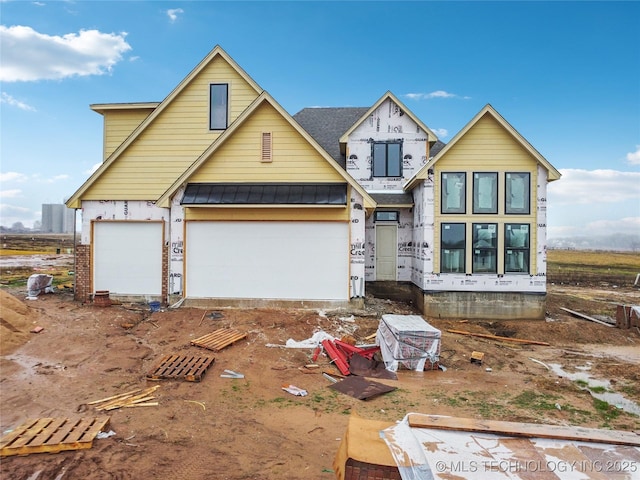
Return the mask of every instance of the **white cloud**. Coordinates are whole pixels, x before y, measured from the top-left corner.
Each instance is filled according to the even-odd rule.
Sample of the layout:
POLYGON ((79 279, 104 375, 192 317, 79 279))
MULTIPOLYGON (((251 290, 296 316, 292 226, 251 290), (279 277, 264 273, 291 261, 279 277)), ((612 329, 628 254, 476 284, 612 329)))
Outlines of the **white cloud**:
POLYGON ((553 203, 570 205, 581 204, 585 205, 595 203, 613 203, 627 201, 640 202, 640 172, 623 172, 612 170, 595 170, 591 171, 578 169, 565 169, 560 171, 562 178, 558 181, 550 183, 548 189, 550 200, 553 199, 553 203))
POLYGON ((61 174, 59 175, 53 176, 53 177, 41 180, 42 183, 52 184, 53 183, 64 180, 69 179, 69 175, 65 174, 61 174))
POLYGON ((12 82, 19 81, 34 81, 46 79, 61 79, 74 76, 101 75, 110 72, 113 66, 122 59, 122 55, 133 48, 125 41, 126 34, 103 33, 96 30, 82 30, 78 33, 70 33, 59 37, 40 33, 27 26, 16 26, 6 27, 0 24, 0 42, 3 46, 3 62, 0 71, 0 81, 12 82))
POLYGON ((640 216, 638 217, 625 217, 625 218, 609 220, 610 219, 597 220, 587 224, 587 231, 600 231, 604 233, 613 233, 611 232, 619 233, 636 234, 640 233, 640 216))
POLYGON ((83 172, 86 175, 91 175, 103 164, 101 163, 95 163, 90 169, 83 172))
POLYGON ((15 172, 7 172, 3 173, 0 173, 0 182, 15 182, 19 183, 24 182, 28 180, 27 176, 21 173, 15 172))
POLYGON ((434 129, 432 130, 438 137, 445 138, 449 135, 448 130, 443 128, 437 128, 439 129, 434 129))
POLYGON ((456 98, 469 99, 471 98, 466 96, 462 96, 441 90, 437 90, 429 93, 408 93, 403 96, 412 100, 426 100, 436 98, 456 98))
POLYGON ((184 10, 180 8, 175 8, 177 9, 170 9, 166 12, 172 24, 173 23, 177 20, 179 14, 183 14, 184 10))
POLYGON ((626 157, 627 161, 630 165, 640 165, 640 145, 636 145, 636 151, 634 152, 627 153, 626 157))
POLYGON ((18 198, 22 197, 22 190, 18 189, 11 189, 7 190, 3 189, 1 190, 0 191, 0 198, 18 198))
POLYGON ((16 107, 22 110, 29 111, 36 111, 35 108, 23 102, 18 100, 5 92, 2 92, 0 96, 0 104, 5 104, 16 107))

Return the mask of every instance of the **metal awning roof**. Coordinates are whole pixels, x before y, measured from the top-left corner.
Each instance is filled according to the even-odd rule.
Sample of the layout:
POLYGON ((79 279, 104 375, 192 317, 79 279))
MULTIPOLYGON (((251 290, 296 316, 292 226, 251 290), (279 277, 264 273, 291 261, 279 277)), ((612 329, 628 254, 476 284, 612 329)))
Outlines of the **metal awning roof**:
POLYGON ((321 183, 189 183, 186 188, 181 203, 183 205, 318 205, 345 206, 347 202, 347 184, 321 183))

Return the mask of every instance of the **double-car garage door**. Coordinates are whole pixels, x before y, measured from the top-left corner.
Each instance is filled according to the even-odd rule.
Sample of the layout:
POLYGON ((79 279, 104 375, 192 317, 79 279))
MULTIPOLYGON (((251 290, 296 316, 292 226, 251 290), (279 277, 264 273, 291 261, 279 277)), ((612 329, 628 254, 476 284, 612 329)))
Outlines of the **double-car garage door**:
POLYGON ((294 300, 348 300, 349 256, 348 224, 344 222, 258 221, 254 222, 212 221, 187 221, 185 241, 186 283, 186 297, 193 298, 281 299, 294 300))

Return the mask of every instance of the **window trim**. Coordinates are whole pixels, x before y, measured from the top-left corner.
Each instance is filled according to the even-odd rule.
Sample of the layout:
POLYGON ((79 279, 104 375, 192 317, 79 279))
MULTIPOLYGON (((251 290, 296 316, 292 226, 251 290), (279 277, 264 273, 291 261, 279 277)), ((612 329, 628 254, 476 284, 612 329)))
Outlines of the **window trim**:
MULTIPOLYGON (((229 125, 229 92, 230 88, 228 83, 209 83, 209 131, 217 131, 226 130, 229 125), (224 127, 221 127, 216 124, 214 126, 214 106, 213 102, 214 98, 214 88, 223 86, 225 87, 225 93, 224 118, 224 127)), ((216 122, 220 119, 215 118, 216 122)), ((220 111, 222 108, 220 105, 220 111)))
POLYGON ((531 271, 531 224, 518 222, 520 223, 505 223, 504 230, 504 272, 509 275, 514 274, 529 275, 531 271), (526 246, 509 246, 510 240, 508 237, 508 233, 515 226, 521 227, 525 226, 527 227, 526 246), (526 265, 527 266, 526 270, 516 271, 518 270, 509 270, 508 254, 512 251, 525 253, 526 265))
POLYGON ((504 202, 505 214, 510 215, 529 215, 531 212, 531 172, 505 172, 505 189, 504 202), (523 187, 525 191, 523 195, 523 206, 519 208, 514 208, 509 200, 512 188, 512 179, 509 177, 513 175, 526 176, 526 181, 523 187))
POLYGON ((457 273, 462 274, 466 273, 466 258, 467 234, 466 223, 460 222, 443 222, 440 226, 440 273, 448 274, 451 273, 457 273), (444 237, 443 232, 445 228, 452 226, 461 226, 463 234, 462 248, 445 247, 443 237, 444 237), (462 263, 460 271, 455 271, 452 269, 445 270, 445 259, 445 254, 449 254, 451 250, 461 252, 462 263))
POLYGON ((451 214, 466 214, 467 192, 466 194, 467 186, 467 172, 441 172, 440 179, 440 210, 442 215, 451 214), (447 175, 456 175, 461 176, 463 185, 461 189, 461 205, 457 208, 445 209, 446 202, 445 193, 445 180, 447 175))
POLYGON ((498 176, 498 172, 473 172, 472 191, 472 214, 498 214, 499 183, 498 176), (479 176, 488 177, 490 176, 494 182, 494 187, 491 200, 491 206, 487 208, 480 207, 479 197, 480 193, 480 180, 479 176))
POLYGON ((403 170, 403 140, 389 140, 387 141, 371 141, 371 174, 372 178, 402 178, 403 170), (398 159, 397 157, 399 174, 397 175, 389 175, 389 145, 398 145, 398 159), (376 146, 380 145, 385 145, 384 174, 376 174, 376 158, 375 154, 376 146))
POLYGON ((482 222, 477 223, 472 223, 472 273, 477 274, 497 274, 498 264, 498 223, 482 222), (483 239, 478 240, 475 234, 481 230, 485 229, 493 232, 492 241, 492 245, 484 245, 480 246, 476 244, 478 241, 482 241, 483 239), (493 266, 489 269, 481 269, 477 268, 476 258, 485 257, 487 253, 493 256, 493 266))

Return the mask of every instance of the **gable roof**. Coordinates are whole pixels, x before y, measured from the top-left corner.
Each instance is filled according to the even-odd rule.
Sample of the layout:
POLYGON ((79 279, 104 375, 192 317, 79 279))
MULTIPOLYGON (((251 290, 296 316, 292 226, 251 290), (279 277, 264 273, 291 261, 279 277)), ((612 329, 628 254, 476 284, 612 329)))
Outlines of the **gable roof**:
POLYGON ((315 108, 305 108, 294 115, 293 118, 339 163, 342 168, 346 168, 345 152, 339 142, 340 137, 370 109, 367 107, 319 107, 315 108))
MULTIPOLYGON (((81 196, 87 191, 109 166, 115 162, 120 156, 140 135, 192 81, 197 75, 201 72, 218 56, 222 58, 258 93, 264 91, 220 46, 216 46, 174 89, 140 124, 123 143, 116 148, 113 152, 70 198, 66 202, 67 207, 72 208, 78 208, 81 196)), ((103 104, 95 105, 93 109, 99 113, 103 113, 108 108, 103 104)), ((154 103, 139 103, 135 105, 152 106, 154 103)))
POLYGON ((363 196, 364 203, 366 208, 375 208, 376 202, 338 163, 335 159, 330 156, 310 134, 303 129, 268 93, 263 91, 245 111, 237 118, 235 122, 216 139, 184 172, 165 192, 157 201, 158 207, 168 207, 171 198, 181 186, 187 183, 189 178, 208 160, 210 156, 232 137, 234 133, 243 125, 262 104, 267 103, 275 109, 285 121, 289 123, 336 171, 344 180, 363 196))
POLYGON ((456 134, 448 144, 444 145, 440 151, 434 156, 410 179, 404 185, 404 190, 411 190, 417 185, 419 181, 427 178, 428 170, 444 156, 478 121, 486 115, 490 115, 540 164, 549 172, 548 181, 558 180, 562 175, 514 128, 488 103, 481 111, 456 134))
POLYGON ((359 118, 340 138, 340 143, 346 143, 350 134, 374 112, 381 104, 387 100, 391 100, 399 106, 405 114, 409 116, 428 136, 428 142, 436 142, 438 139, 434 132, 432 131, 417 117, 394 95, 388 90, 382 97, 359 118))

